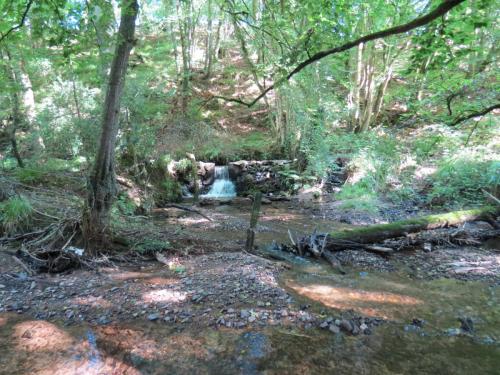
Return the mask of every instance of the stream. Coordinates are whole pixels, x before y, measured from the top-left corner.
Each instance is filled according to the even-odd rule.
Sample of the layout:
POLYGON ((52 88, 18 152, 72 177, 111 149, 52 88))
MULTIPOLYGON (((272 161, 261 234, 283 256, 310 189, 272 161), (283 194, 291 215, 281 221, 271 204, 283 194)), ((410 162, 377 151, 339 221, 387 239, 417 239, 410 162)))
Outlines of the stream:
MULTIPOLYGON (((277 283, 290 297, 288 310, 304 310, 323 318, 349 315, 381 320, 381 324, 373 328, 369 334, 352 335, 336 333, 314 326, 303 328, 281 322, 274 324, 248 325, 241 329, 196 322, 167 324, 155 319, 125 318, 99 324, 58 319, 36 319, 26 314, 0 311, 0 374, 332 374, 498 374, 500 367, 500 333, 499 284, 480 281, 464 281, 451 278, 415 279, 406 263, 394 258, 395 271, 389 272, 348 267, 347 275, 337 275, 325 264, 290 256, 288 269, 280 272, 277 283), (471 331, 462 331, 459 318, 468 318, 474 323, 471 331)), ((225 239, 235 244, 244 239, 238 220, 244 224, 248 219, 247 209, 232 205, 222 205, 211 209, 215 218, 227 218, 213 223, 200 223, 194 215, 181 214, 158 218, 165 225, 182 225, 195 239, 199 236, 209 241, 225 239), (228 221, 236 223, 232 228, 225 225, 228 221)), ((315 227, 324 228, 344 225, 318 216, 312 222, 310 211, 290 207, 289 202, 264 207, 257 239, 262 246, 274 240, 285 241, 287 228, 306 233, 315 227)), ((140 271, 157 279, 166 272, 165 266, 158 264, 140 271)), ((207 271, 194 258, 192 262, 195 276, 207 271)), ((134 287, 134 280, 116 284, 116 288, 134 287)), ((190 303, 179 299, 177 306, 190 303)), ((221 267, 232 267, 223 261, 221 267)))

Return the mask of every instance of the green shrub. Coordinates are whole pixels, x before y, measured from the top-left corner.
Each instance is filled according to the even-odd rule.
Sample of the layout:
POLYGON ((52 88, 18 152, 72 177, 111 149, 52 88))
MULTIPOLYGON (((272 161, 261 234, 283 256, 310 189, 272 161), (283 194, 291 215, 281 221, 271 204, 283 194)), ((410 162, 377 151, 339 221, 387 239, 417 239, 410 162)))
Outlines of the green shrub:
POLYGON ((346 184, 336 196, 342 203, 340 207, 344 209, 353 209, 358 211, 362 211, 375 214, 379 211, 378 209, 379 203, 374 185, 369 179, 364 179, 354 184, 346 184))
POLYGON ((4 202, 0 203, 0 225, 5 233, 12 234, 27 228, 31 222, 34 210, 31 204, 27 198, 23 196, 14 196, 4 202))
POLYGON ((431 176, 430 181, 432 185, 431 191, 428 195, 428 199, 431 203, 439 205, 454 205, 463 206, 472 203, 476 203, 484 200, 484 195, 481 189, 490 190, 495 190, 500 179, 500 161, 490 161, 472 160, 469 158, 452 158, 443 160, 439 165, 437 171, 431 176))
POLYGON ((117 198, 114 204, 113 210, 117 210, 118 211, 123 215, 128 216, 133 216, 136 211, 138 207, 137 206, 127 195, 122 193, 117 198))
POLYGON ((181 184, 172 177, 167 175, 164 180, 160 183, 157 200, 159 203, 178 202, 182 200, 182 195, 181 184))
POLYGON ((167 250, 171 248, 171 244, 166 240, 154 239, 144 239, 144 240, 137 242, 133 245, 132 250, 139 252, 141 254, 153 254, 156 252, 167 250))
POLYGON ((40 168, 18 168, 20 169, 16 169, 15 174, 19 181, 25 184, 33 184, 43 182, 46 176, 46 171, 40 168))

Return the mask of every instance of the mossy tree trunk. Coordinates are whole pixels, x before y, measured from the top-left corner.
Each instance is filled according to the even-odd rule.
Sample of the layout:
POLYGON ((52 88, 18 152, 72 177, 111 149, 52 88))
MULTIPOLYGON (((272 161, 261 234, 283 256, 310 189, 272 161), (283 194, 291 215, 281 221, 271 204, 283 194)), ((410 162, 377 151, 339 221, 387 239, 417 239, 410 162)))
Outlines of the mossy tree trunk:
POLYGON ((100 246, 108 243, 109 225, 109 213, 117 191, 115 183, 115 147, 119 124, 120 99, 123 90, 130 52, 133 46, 135 27, 135 22, 138 10, 137 0, 122 0, 121 20, 117 38, 117 44, 109 78, 107 92, 104 104, 102 123, 102 130, 98 152, 95 161, 94 169, 90 177, 88 192, 87 203, 83 219, 83 230, 87 249, 92 253, 100 246))
POLYGON ((346 248, 346 241, 363 244, 376 243, 384 240, 403 236, 410 233, 415 233, 421 231, 442 228, 459 225, 465 222, 483 220, 494 224, 494 218, 500 211, 498 208, 487 207, 477 209, 457 211, 448 213, 424 216, 423 217, 399 221, 387 224, 380 224, 357 228, 333 232, 329 233, 326 245, 326 249, 346 248))

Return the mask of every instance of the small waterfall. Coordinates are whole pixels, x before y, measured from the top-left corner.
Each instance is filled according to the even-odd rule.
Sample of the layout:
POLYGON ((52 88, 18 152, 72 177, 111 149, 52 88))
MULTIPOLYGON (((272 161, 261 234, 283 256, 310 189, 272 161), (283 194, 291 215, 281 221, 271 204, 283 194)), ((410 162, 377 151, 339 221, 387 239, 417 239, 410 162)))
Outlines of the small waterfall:
POLYGON ((234 183, 230 180, 228 166, 215 166, 214 177, 214 181, 210 189, 206 194, 200 196, 203 198, 228 198, 236 196, 236 189, 234 183))

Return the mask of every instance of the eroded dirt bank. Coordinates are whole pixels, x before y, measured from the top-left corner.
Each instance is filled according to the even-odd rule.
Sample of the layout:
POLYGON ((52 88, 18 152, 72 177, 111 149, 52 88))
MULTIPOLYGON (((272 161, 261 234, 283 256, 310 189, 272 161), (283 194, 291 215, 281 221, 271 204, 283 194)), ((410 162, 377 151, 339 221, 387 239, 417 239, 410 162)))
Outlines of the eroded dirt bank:
MULTIPOLYGON (((500 366, 500 312, 499 308, 500 255, 495 248, 441 246, 428 253, 419 250, 383 257, 361 251, 346 251, 339 255, 347 271, 346 275, 335 274, 326 264, 290 257, 289 262, 277 262, 240 252, 249 210, 238 206, 219 206, 204 209, 215 221, 210 222, 192 214, 167 211, 156 217, 156 223, 179 246, 186 246, 186 256, 169 256, 167 264, 148 262, 131 265, 101 266, 98 271, 78 270, 68 274, 28 276, 8 255, 2 255, 0 285, 0 368, 1 374, 189 374, 196 373, 219 374, 295 374, 352 373, 389 374, 394 373, 495 374, 500 366)), ((325 213, 324 207, 306 207, 280 201, 264 207, 257 240, 261 246, 274 240, 285 241, 288 226, 298 232, 344 225, 325 213)))

